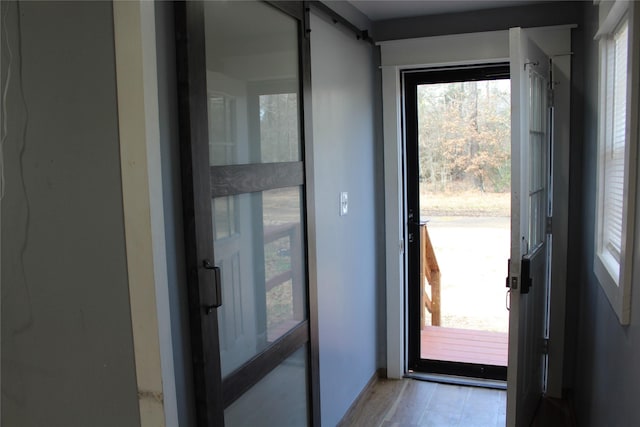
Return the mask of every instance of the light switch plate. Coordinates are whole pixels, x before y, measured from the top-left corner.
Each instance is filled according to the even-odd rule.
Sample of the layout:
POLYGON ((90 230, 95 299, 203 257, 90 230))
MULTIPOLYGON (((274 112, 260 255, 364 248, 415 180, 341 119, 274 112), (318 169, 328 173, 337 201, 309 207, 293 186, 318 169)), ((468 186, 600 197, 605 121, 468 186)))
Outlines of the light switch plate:
POLYGON ((348 211, 348 192, 341 192, 340 195, 340 216, 342 216, 347 215, 348 211))

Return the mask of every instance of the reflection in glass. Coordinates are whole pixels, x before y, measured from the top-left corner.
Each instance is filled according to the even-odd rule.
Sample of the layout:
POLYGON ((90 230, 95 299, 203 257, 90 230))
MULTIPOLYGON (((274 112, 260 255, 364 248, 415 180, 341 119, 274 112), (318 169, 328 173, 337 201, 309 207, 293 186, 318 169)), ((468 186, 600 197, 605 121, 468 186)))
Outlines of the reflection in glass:
POLYGON ((221 197, 213 200, 213 214, 215 219, 214 224, 214 235, 216 240, 226 238, 232 236, 235 232, 235 199, 231 197, 221 197))
POLYGON ((296 161, 299 159, 298 150, 299 146, 297 96, 296 92, 280 94, 260 95, 260 137, 262 148, 262 162, 271 162, 296 161))
POLYGON ((244 426, 248 427, 261 426, 295 427, 308 425, 307 388, 307 355, 306 346, 297 351, 282 363, 225 410, 225 425, 229 427, 237 427, 244 426))
POLYGON ((221 269, 223 305, 218 309, 222 369, 224 377, 256 355, 306 318, 304 284, 303 238, 301 224, 301 193, 299 187, 294 187, 213 199, 214 251, 217 264, 221 269))
POLYGON ((208 109, 209 117, 209 142, 210 164, 215 165, 217 161, 220 164, 232 164, 235 160, 235 146, 236 140, 235 131, 235 118, 236 104, 235 99, 225 95, 213 93, 209 95, 208 109))
POLYGON ((297 21, 265 3, 238 1, 213 1, 204 3, 207 80, 210 154, 210 165, 214 166, 253 163, 295 161, 300 160, 299 114, 298 33, 297 21))

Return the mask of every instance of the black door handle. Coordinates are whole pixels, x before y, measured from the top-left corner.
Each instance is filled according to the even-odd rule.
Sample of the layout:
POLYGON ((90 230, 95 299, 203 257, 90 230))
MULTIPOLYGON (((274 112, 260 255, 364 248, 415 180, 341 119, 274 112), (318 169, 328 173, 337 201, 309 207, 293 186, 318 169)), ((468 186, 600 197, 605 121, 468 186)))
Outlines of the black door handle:
POLYGON ((521 261, 521 285, 520 294, 528 294, 533 282, 531 275, 531 258, 524 256, 521 261))
POLYGON ((222 305, 221 284, 221 277, 220 268, 212 264, 208 260, 204 259, 202 263, 203 267, 207 270, 212 270, 214 274, 214 285, 213 300, 211 304, 205 305, 205 310, 206 314, 210 314, 214 308, 218 308, 222 305))

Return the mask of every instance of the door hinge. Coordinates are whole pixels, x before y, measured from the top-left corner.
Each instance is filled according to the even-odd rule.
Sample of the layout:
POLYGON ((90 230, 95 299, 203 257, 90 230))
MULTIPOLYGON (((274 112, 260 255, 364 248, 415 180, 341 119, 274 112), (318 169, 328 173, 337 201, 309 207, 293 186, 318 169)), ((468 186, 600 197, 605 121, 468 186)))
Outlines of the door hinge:
POLYGON ((552 234, 552 226, 553 220, 552 222, 552 217, 547 217, 546 220, 546 234, 552 234))
POLYGON ((547 338, 543 338, 542 341, 542 349, 541 349, 543 354, 548 355, 549 353, 549 339, 547 338))
POLYGON ((405 246, 404 241, 402 238, 399 242, 399 248, 400 254, 404 254, 405 250, 405 246))

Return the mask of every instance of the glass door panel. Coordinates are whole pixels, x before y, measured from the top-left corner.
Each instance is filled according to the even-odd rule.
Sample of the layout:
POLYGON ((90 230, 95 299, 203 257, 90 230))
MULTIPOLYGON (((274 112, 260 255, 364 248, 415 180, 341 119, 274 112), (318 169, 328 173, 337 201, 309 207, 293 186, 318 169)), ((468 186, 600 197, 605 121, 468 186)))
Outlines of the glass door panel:
POLYGON ((307 353, 306 348, 301 348, 278 366, 246 393, 225 410, 225 427, 247 427, 264 426, 295 427, 308 425, 308 405, 306 396, 307 382, 307 353))
POLYGON ((317 350, 311 340, 308 301, 304 163, 302 154, 305 128, 302 123, 303 87, 310 88, 309 75, 300 71, 309 65, 309 41, 303 37, 305 13, 302 2, 189 1, 175 4, 185 236, 190 312, 191 337, 198 425, 303 425, 318 419, 317 350), (287 383, 276 392, 274 384, 287 383))
POLYGON ((502 380, 506 378, 508 314, 504 301, 505 260, 509 257, 510 237, 510 87, 508 66, 502 64, 404 72, 405 122, 407 158, 407 218, 409 234, 409 365, 411 370, 440 374, 446 374, 502 380))
POLYGON ((303 259, 304 238, 301 225, 301 196, 299 186, 231 196, 214 198, 212 210, 214 214, 213 222, 215 263, 221 270, 223 305, 218 309, 220 350, 223 378, 241 366, 306 319, 305 273, 303 259))
POLYGON ((207 110, 209 138, 209 178, 212 185, 212 217, 215 264, 219 269, 223 304, 217 309, 220 363, 225 399, 225 420, 228 425, 256 425, 254 415, 274 425, 304 425, 307 421, 306 347, 309 333, 301 335, 298 329, 307 320, 303 192, 299 63, 299 21, 268 4, 261 2, 204 2, 207 110), (273 392, 274 383, 287 380, 287 389, 277 399, 273 392), (283 346, 290 349, 288 353, 280 351, 283 346))
POLYGON ((299 70, 297 21, 269 5, 259 2, 215 2, 205 2, 206 87, 208 92, 210 164, 215 166, 240 164, 297 161, 301 159, 299 123, 299 70))

